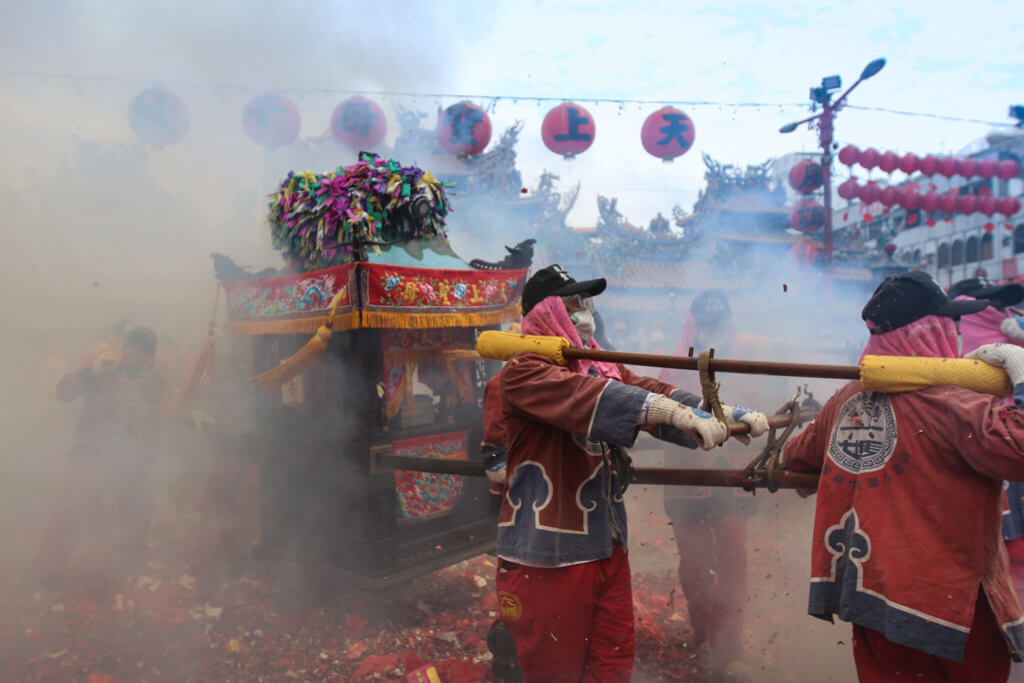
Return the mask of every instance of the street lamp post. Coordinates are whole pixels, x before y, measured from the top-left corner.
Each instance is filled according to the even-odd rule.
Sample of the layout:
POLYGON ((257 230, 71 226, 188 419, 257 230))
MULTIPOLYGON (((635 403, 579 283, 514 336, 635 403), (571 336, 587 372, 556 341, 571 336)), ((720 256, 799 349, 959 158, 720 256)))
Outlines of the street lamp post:
POLYGON ((781 127, 779 132, 784 134, 793 132, 802 124, 818 120, 819 144, 822 150, 822 160, 825 222, 824 227, 824 244, 826 265, 831 265, 833 255, 831 170, 832 158, 832 149, 835 117, 845 104, 848 96, 861 82, 877 74, 886 65, 885 58, 878 58, 866 65, 860 76, 835 102, 831 102, 832 92, 841 89, 841 80, 839 76, 823 77, 821 87, 812 87, 810 93, 812 107, 820 104, 822 108, 821 113, 781 127))

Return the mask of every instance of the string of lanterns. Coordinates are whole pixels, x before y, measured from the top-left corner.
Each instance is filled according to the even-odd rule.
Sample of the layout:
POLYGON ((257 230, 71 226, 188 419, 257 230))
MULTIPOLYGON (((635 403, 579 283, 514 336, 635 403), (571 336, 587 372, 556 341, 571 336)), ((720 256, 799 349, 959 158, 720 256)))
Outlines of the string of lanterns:
MULTIPOLYGON (((140 139, 158 148, 179 142, 188 130, 188 112, 182 99, 166 88, 159 86, 142 91, 133 99, 129 111, 130 126, 140 139)), ((251 140, 266 147, 278 147, 292 144, 299 137, 300 115, 292 100, 278 94, 263 94, 250 99, 242 111, 242 129, 251 140)), ((487 111, 473 102, 463 100, 446 108, 439 117, 436 129, 438 144, 453 155, 473 155, 481 153, 491 140, 493 124, 487 111)), ((383 110, 376 102, 361 96, 353 96, 339 103, 331 113, 330 134, 341 143, 356 149, 371 150, 383 141, 387 132, 387 120, 383 110)), ((542 140, 549 150, 570 160, 590 148, 597 136, 594 116, 582 106, 571 102, 563 102, 550 110, 544 118, 541 128, 542 140)), ((692 119, 678 108, 666 106, 649 115, 640 130, 641 144, 648 153, 668 163, 691 150, 695 137, 695 129, 692 119)))

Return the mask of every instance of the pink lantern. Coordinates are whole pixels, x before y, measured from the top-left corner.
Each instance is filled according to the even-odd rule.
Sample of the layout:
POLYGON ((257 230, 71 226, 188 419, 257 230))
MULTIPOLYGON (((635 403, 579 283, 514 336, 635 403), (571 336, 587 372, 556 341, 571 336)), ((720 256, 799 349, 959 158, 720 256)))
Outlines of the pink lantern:
POLYGON ((648 153, 669 163, 676 157, 686 154, 691 148, 695 138, 695 130, 694 123, 687 114, 675 108, 666 106, 651 114, 646 118, 641 130, 641 141, 644 148, 648 153))
POLYGON ((880 155, 878 162, 878 168, 889 175, 898 168, 899 162, 899 158, 895 153, 888 151, 880 155))
POLYGON ((345 100, 337 105, 331 116, 330 128, 332 136, 337 140, 353 149, 366 150, 374 148, 383 141, 387 130, 386 118, 383 110, 378 104, 368 99, 356 96, 345 100))
POLYGON ((957 170, 957 162, 955 158, 951 157, 944 157, 938 160, 938 170, 939 174, 947 178, 949 178, 956 174, 957 170))
POLYGON ((936 174, 938 170, 938 160, 934 155, 928 154, 920 160, 919 168, 922 173, 927 176, 932 176, 936 174))
POLYGON ((977 161, 971 158, 962 159, 957 162, 957 174, 964 178, 970 178, 977 174, 977 161))
POLYGON ((995 160, 989 159, 983 159, 978 164, 978 170, 977 174, 981 177, 986 179, 991 178, 996 174, 997 168, 997 164, 995 160))
POLYGON ((821 165, 809 160, 803 160, 796 164, 789 173, 788 178, 791 187, 798 192, 807 194, 814 191, 821 187, 824 179, 821 165))
POLYGON ((986 196, 981 199, 978 204, 979 209, 985 216, 991 216, 996 212, 997 206, 997 199, 991 196, 986 196))
POLYGON ((997 200, 997 212, 1005 216, 1009 216, 1013 214, 1013 198, 1008 197, 1004 197, 997 200))
POLYGON ((871 204, 879 201, 881 194, 881 189, 878 184, 872 181, 858 187, 858 196, 865 204, 871 204))
POLYGON ((930 213, 937 211, 939 202, 939 195, 934 192, 929 192, 921 196, 920 205, 923 210, 930 213))
POLYGON ((896 244, 890 243, 885 245, 884 250, 886 254, 891 256, 897 249, 896 244))
POLYGON ((881 203, 885 206, 892 206, 897 204, 899 200, 899 193, 896 187, 888 186, 881 191, 880 198, 881 203))
POLYGON ((858 186, 854 178, 850 178, 839 185, 837 191, 841 198, 849 200, 858 196, 858 186))
POLYGON ((300 116, 297 108, 288 98, 274 94, 267 94, 256 97, 248 102, 243 111, 242 120, 243 130, 254 141, 268 148, 289 145, 297 139, 300 129, 300 116))
POLYGON ((859 149, 853 145, 846 145, 839 151, 838 156, 839 161, 844 165, 851 166, 857 163, 860 153, 859 149))
POLYGON ((996 172, 997 177, 1003 180, 1008 180, 1017 177, 1020 172, 1020 165, 1018 162, 1011 160, 1003 160, 998 162, 996 172))
POLYGON ((804 199, 796 204, 790 214, 789 221, 791 227, 799 232, 808 233, 814 232, 823 226, 825 221, 825 211, 823 206, 817 202, 809 199, 804 199))
POLYGON ((588 149, 594 141, 596 130, 593 116, 583 107, 574 103, 566 102, 551 109, 544 118, 542 125, 542 137, 545 147, 569 160, 588 149))
POLYGON ((469 101, 461 101, 446 108, 439 117, 436 133, 439 144, 449 153, 457 155, 477 155, 485 149, 491 138, 492 128, 490 117, 484 109, 469 101))
POLYGON ((919 160, 917 156, 911 153, 907 153, 900 158, 899 165, 900 170, 909 175, 918 170, 919 164, 919 160))
POLYGON ((956 205, 959 194, 957 190, 952 190, 944 194, 939 197, 939 207, 942 212, 949 214, 954 213, 956 209, 956 205))
POLYGON ((878 152, 873 148, 869 148, 861 151, 859 158, 859 162, 862 167, 869 170, 877 166, 880 156, 878 152))
POLYGON ((1014 198, 1010 198, 1010 201, 1007 207, 1010 209, 1010 213, 1006 215, 1014 215, 1020 212, 1022 208, 1022 204, 1020 199, 1014 198))
POLYGON ((977 209, 977 197, 972 194, 959 196, 956 202, 956 212, 963 214, 973 214, 977 209))
POLYGON ((900 192, 899 204, 905 211, 914 211, 920 207, 920 196, 917 191, 916 187, 905 187, 900 192))

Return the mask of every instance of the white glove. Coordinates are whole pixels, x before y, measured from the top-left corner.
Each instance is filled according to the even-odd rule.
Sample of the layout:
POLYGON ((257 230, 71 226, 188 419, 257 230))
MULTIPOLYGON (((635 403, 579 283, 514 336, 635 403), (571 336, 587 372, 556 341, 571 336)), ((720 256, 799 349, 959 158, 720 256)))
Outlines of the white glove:
POLYGON ((98 355, 94 360, 92 367, 93 374, 97 376, 101 375, 115 368, 117 364, 117 360, 113 353, 107 351, 98 355))
POLYGON ((493 469, 489 467, 486 470, 486 474, 489 481, 493 484, 500 486, 504 486, 506 482, 507 472, 507 466, 505 462, 502 462, 499 467, 493 469))
POLYGON ((990 365, 1004 369, 1014 386, 1024 381, 1024 348, 1014 344, 1002 343, 994 343, 981 346, 964 357, 981 361, 990 365))
POLYGON ((1011 316, 1004 319, 1000 325, 1000 330, 1004 336, 1017 343, 1024 343, 1024 319, 1011 316))
POLYGON ((693 409, 662 395, 657 395, 650 401, 644 424, 668 424, 693 436, 703 450, 710 450, 723 443, 729 438, 729 431, 727 426, 718 419, 707 413, 693 409))
POLYGON ((742 407, 729 405, 722 403, 722 408, 728 424, 741 423, 748 425, 750 430, 747 434, 737 435, 733 437, 745 444, 749 444, 752 437, 755 438, 767 432, 770 428, 767 417, 764 413, 742 407))

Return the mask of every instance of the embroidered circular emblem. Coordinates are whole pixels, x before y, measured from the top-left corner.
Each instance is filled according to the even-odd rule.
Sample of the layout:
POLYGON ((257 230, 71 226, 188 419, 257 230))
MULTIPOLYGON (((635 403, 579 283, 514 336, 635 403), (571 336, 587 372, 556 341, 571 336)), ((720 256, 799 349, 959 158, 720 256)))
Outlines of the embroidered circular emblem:
POLYGON ((836 423, 832 431, 828 448, 828 456, 842 470, 855 474, 875 471, 884 468, 894 452, 897 439, 897 427, 894 413, 888 395, 877 393, 859 393, 848 399, 841 409, 836 423))
POLYGON ((499 613, 502 619, 512 621, 518 621, 522 615, 522 604, 519 598, 515 595, 506 591, 499 591, 497 594, 499 605, 499 613))

